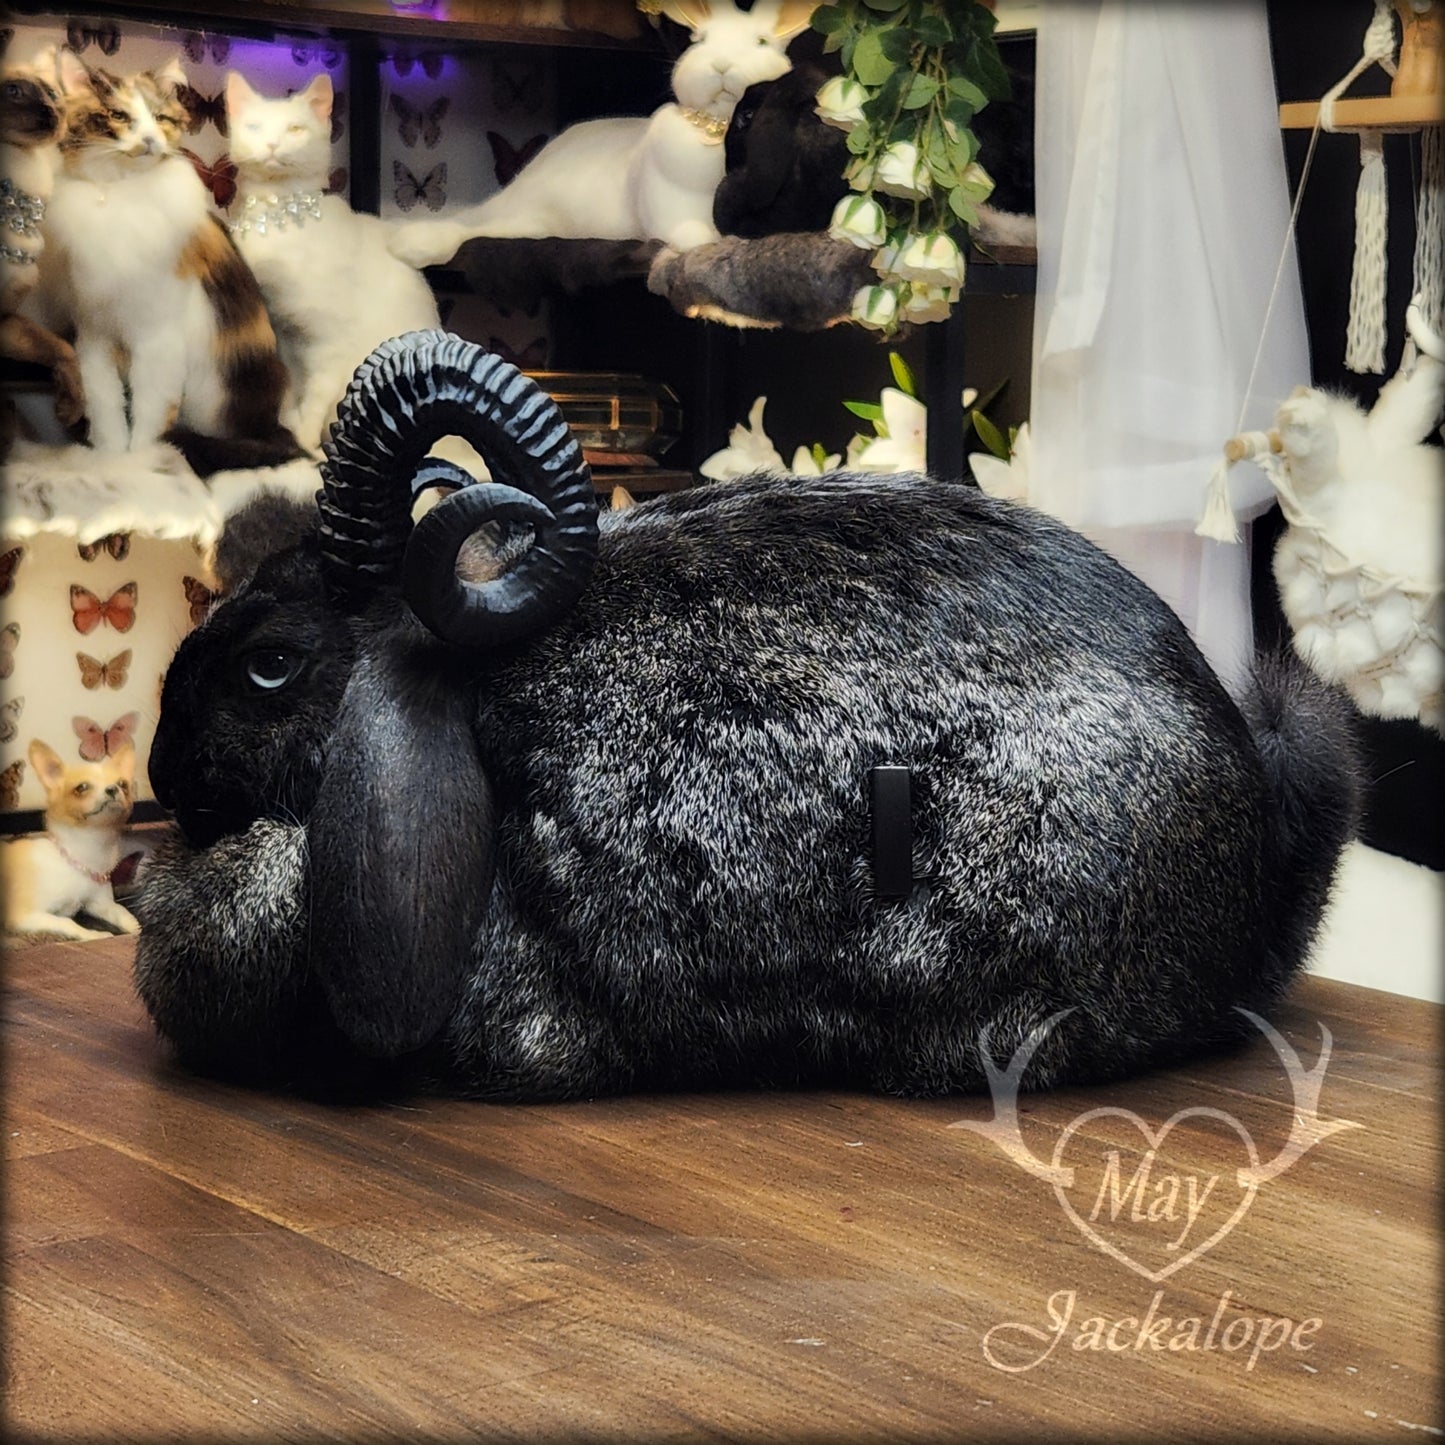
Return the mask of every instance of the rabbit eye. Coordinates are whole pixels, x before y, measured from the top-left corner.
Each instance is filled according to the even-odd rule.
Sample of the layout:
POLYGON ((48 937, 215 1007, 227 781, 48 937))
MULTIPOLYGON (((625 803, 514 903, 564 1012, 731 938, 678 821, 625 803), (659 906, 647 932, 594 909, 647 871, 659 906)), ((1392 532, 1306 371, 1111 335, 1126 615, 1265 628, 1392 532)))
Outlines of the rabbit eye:
POLYGON ((282 688, 292 681, 301 668, 301 657, 280 650, 268 649, 251 653, 244 660, 244 674, 246 682, 254 689, 265 692, 272 692, 282 688))

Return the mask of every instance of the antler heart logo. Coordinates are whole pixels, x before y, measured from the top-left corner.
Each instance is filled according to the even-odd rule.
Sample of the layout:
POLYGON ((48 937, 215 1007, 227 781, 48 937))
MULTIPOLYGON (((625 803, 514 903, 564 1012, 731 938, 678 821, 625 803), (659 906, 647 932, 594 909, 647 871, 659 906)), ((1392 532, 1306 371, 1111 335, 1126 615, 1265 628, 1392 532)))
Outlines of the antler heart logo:
POLYGON ((1006 1071, 993 1062, 987 1027, 980 1036, 978 1051, 992 1094, 994 1117, 988 1121, 959 1120, 949 1126, 989 1136, 1019 1167, 1049 1183, 1069 1219, 1092 1245, 1156 1284, 1216 1246, 1246 1214, 1261 1184, 1286 1171, 1313 1146, 1337 1131, 1361 1127, 1356 1121, 1324 1121, 1318 1116, 1319 1099, 1332 1047, 1331 1032, 1321 1023, 1322 1046, 1314 1067, 1306 1069, 1289 1043, 1262 1016, 1240 1009, 1266 1037, 1283 1064, 1295 1096, 1290 1135, 1274 1159, 1262 1164, 1250 1132, 1231 1114, 1204 1105, 1180 1110, 1156 1129, 1133 1110, 1107 1105, 1082 1113, 1064 1128, 1048 1163, 1034 1154, 1022 1136, 1017 1111, 1018 1091, 1032 1054, 1070 1010, 1058 1012, 1032 1030, 1020 1043, 1006 1071), (1176 1128, 1205 1121, 1225 1127, 1225 1142, 1243 1147, 1237 1165, 1212 1172, 1174 1167, 1163 1152, 1164 1141, 1176 1128), (1105 1124, 1125 1123, 1132 1132, 1126 1145, 1112 1147, 1105 1124), (1137 1134, 1145 1146, 1141 1150, 1131 1136, 1137 1134))
POLYGON ((1180 1110, 1156 1130, 1133 1110, 1110 1106, 1093 1109, 1073 1120, 1061 1134, 1052 1159, 1055 1195, 1072 1223, 1096 1247, 1156 1284, 1202 1255, 1224 1238, 1247 1212, 1259 1189, 1253 1173, 1258 1167, 1257 1149, 1249 1133, 1231 1116, 1213 1108, 1197 1107, 1180 1110), (1211 1173, 1172 1167, 1164 1151, 1165 1138, 1181 1124, 1198 1119, 1219 1121, 1242 1146, 1247 1163, 1211 1173), (1103 1120, 1122 1120, 1141 1136, 1146 1146, 1142 1151, 1108 1148, 1080 1136, 1103 1120), (1195 1237, 1228 1207, 1227 1195, 1238 1194, 1230 1213, 1205 1237, 1195 1237), (1089 1156, 1078 1165, 1065 1162, 1083 1153, 1089 1156), (1193 1247, 1178 1253, 1195 1236, 1193 1247), (1138 1258, 1148 1250, 1148 1261, 1138 1258))

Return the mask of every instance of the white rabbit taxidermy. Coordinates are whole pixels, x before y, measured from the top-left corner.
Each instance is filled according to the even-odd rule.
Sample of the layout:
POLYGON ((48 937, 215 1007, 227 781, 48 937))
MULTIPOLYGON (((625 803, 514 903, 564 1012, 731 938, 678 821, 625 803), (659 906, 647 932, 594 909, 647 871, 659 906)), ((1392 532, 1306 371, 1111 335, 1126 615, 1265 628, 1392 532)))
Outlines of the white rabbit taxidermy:
POLYGON ((1297 650, 1323 677, 1343 684, 1363 711, 1385 717, 1418 717, 1423 724, 1441 730, 1441 689, 1445 674, 1445 653, 1442 649, 1442 523, 1445 519, 1445 453, 1426 441, 1445 410, 1445 346, 1412 304, 1407 322, 1418 353, 1383 388, 1368 414, 1353 399, 1301 386, 1279 407, 1272 433, 1237 439, 1239 455, 1254 455, 1270 476, 1290 525, 1275 551, 1274 571, 1297 650))
POLYGON ((720 238, 712 219, 713 195, 725 172, 723 139, 735 105, 749 85, 781 76, 791 68, 785 49, 788 38, 805 28, 813 5, 792 0, 757 0, 750 12, 739 11, 729 0, 663 0, 661 12, 691 30, 691 43, 674 66, 672 81, 676 101, 662 105, 649 117, 602 118, 572 125, 551 140, 509 185, 480 204, 446 219, 399 226, 390 240, 393 252, 414 267, 446 263, 465 240, 475 237, 543 237, 660 240, 680 251, 720 238))

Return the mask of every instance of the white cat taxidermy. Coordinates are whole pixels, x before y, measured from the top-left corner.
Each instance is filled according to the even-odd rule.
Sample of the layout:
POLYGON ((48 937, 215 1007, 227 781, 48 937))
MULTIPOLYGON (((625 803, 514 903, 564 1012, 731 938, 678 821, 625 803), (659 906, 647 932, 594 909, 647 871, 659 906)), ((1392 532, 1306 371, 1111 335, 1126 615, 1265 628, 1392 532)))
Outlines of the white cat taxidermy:
POLYGON ((255 280, 209 207, 207 189, 178 146, 189 118, 180 97, 185 75, 178 64, 124 78, 88 68, 73 52, 61 51, 57 71, 66 102, 66 133, 60 144, 63 164, 47 213, 39 282, 32 298, 53 330, 73 327, 93 447, 114 453, 145 448, 164 436, 177 441, 195 469, 276 463, 297 455, 295 441, 277 422, 288 381, 255 280), (173 427, 196 440, 192 450, 173 427))
POLYGON ((375 216, 354 212, 342 197, 326 193, 331 162, 330 135, 333 93, 331 78, 322 72, 300 93, 281 99, 265 99, 234 71, 227 76, 226 99, 232 161, 237 165, 238 202, 232 232, 239 249, 255 273, 275 326, 296 397, 291 427, 304 448, 316 452, 356 368, 381 341, 403 333, 441 327, 435 299, 424 277, 387 250, 387 224, 375 216))
POLYGON ((7 842, 0 851, 0 878, 3 882, 5 932, 12 934, 57 934, 76 940, 103 938, 110 934, 78 924, 74 915, 83 912, 130 935, 139 931, 137 920, 113 898, 111 876, 121 857, 123 828, 131 812, 135 757, 132 745, 127 742, 118 753, 96 762, 66 763, 52 748, 37 739, 29 747, 29 760, 46 793, 45 834, 7 842))
POLYGON ((690 29, 692 42, 675 64, 671 80, 676 101, 659 107, 650 117, 606 118, 575 123, 550 141, 510 184, 484 202, 444 219, 400 225, 393 234, 393 251, 414 267, 447 262, 465 240, 475 237, 542 237, 661 240, 679 252, 720 239, 712 220, 713 196, 725 172, 723 141, 734 107, 749 85, 781 76, 792 67, 786 53, 786 40, 806 27, 813 5, 792 0, 758 0, 747 13, 724 0, 662 0, 661 13, 690 29))

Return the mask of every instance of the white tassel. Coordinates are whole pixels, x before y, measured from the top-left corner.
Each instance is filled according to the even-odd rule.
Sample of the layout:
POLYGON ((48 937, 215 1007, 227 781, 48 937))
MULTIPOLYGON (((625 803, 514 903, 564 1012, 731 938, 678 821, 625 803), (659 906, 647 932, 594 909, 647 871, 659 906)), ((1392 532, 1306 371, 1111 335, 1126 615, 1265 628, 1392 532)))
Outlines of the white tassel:
POLYGON ((1241 537, 1230 499, 1228 477, 1231 461, 1226 458, 1217 463, 1206 489, 1204 510, 1194 530, 1196 535, 1225 543, 1239 543, 1241 537))
POLYGON ((1428 327, 1438 334, 1445 326, 1445 146, 1442 142, 1442 128, 1438 126, 1424 127, 1421 138, 1421 184, 1417 205, 1413 289, 1415 301, 1428 327))
POLYGON ((1382 374, 1385 369, 1386 224, 1387 208, 1382 132, 1373 130, 1360 133, 1361 170, 1356 199, 1356 240, 1349 309, 1345 365, 1354 372, 1382 374))

